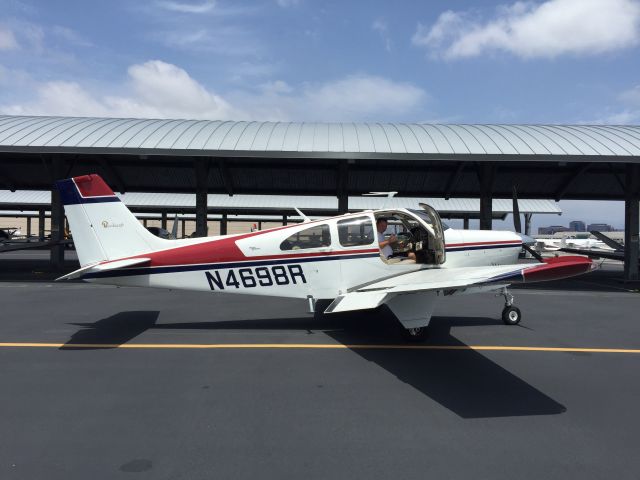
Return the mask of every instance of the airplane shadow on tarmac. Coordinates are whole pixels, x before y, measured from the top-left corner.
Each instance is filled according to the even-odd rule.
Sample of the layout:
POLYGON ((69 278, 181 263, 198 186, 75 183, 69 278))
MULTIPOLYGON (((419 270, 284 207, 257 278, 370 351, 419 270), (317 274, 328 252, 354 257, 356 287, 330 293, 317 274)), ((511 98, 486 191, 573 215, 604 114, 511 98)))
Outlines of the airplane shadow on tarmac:
MULTIPOLYGON (((560 414, 566 411, 565 407, 534 387, 475 350, 366 349, 353 347, 353 352, 378 365, 451 411, 463 418, 477 418, 560 414)), ((75 324, 83 327, 61 349, 74 349, 74 344, 105 344, 106 347, 125 343, 148 329, 205 330, 239 330, 258 333, 267 330, 287 330, 306 331, 307 335, 325 334, 344 345, 389 344, 404 343, 395 319, 386 306, 374 311, 326 315, 319 313, 305 318, 237 320, 212 322, 156 323, 159 311, 123 312, 91 324, 75 324)), ((498 320, 479 317, 432 317, 428 344, 458 346, 467 346, 449 333, 452 327, 502 324, 498 320)))
POLYGON ((149 329, 155 327, 160 311, 130 311, 119 313, 104 319, 91 323, 72 323, 71 325, 83 327, 72 335, 70 339, 59 349, 62 350, 83 350, 92 349, 89 345, 95 345, 94 349, 102 349, 115 348, 120 345, 126 343, 149 329))

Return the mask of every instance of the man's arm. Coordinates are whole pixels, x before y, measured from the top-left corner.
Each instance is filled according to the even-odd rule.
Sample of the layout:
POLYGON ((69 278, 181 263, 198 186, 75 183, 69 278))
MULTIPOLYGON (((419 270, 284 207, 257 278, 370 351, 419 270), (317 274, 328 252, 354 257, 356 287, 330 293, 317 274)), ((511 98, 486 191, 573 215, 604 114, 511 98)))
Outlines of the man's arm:
POLYGON ((379 243, 379 246, 381 249, 385 247, 394 243, 396 243, 397 239, 396 235, 392 235, 389 237, 390 238, 379 243))

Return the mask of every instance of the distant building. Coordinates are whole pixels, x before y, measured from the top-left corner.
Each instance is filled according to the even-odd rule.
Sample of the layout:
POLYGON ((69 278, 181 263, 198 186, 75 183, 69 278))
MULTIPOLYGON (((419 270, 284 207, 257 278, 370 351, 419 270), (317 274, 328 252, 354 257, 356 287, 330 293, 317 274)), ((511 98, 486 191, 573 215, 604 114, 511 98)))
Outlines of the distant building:
POLYGON ((571 231, 578 232, 585 232, 586 230, 586 226, 585 222, 581 221, 571 221, 569 224, 569 228, 571 231))
POLYGON ((608 224, 598 223, 588 224, 588 230, 591 231, 607 232, 614 231, 613 227, 612 226, 608 224))
POLYGON ((570 231, 569 227, 555 225, 557 226, 539 227, 538 230, 538 234, 545 235, 552 235, 558 232, 561 232, 570 231))

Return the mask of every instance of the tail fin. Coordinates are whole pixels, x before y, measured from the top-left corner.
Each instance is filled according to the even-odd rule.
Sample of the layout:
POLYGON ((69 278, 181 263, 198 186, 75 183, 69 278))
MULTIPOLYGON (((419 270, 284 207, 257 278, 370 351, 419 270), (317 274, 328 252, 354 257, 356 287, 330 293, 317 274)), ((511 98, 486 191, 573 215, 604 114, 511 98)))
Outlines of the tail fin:
POLYGON ((92 174, 64 180, 57 181, 56 186, 60 193, 81 266, 103 261, 132 256, 167 247, 167 241, 159 238, 148 232, 114 193, 99 175, 92 174))

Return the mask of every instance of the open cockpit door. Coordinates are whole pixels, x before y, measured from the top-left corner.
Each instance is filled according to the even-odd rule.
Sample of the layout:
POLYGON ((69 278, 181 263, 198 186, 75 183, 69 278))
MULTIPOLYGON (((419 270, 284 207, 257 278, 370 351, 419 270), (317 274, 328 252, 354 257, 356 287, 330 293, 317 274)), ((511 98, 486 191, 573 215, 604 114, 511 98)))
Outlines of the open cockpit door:
POLYGON ((435 254, 434 264, 443 264, 446 259, 446 252, 443 226, 439 215, 435 209, 429 205, 424 203, 419 203, 419 205, 425 212, 428 215, 434 235, 432 248, 433 247, 435 254))

